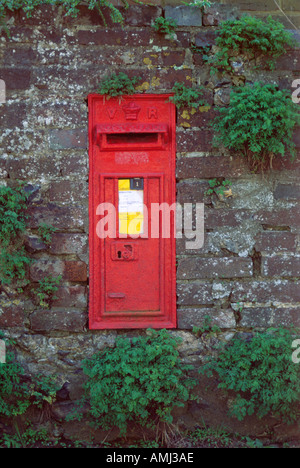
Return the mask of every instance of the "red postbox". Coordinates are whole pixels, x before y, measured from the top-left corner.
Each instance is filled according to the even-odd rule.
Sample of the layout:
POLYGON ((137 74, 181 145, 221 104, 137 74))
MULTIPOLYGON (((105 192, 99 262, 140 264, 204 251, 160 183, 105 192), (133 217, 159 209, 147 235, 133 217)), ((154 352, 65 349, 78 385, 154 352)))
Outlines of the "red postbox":
POLYGON ((169 102, 169 95, 137 95, 109 99, 94 93, 89 98, 90 185, 90 329, 149 328, 176 328, 176 264, 174 227, 175 221, 175 133, 176 129, 175 106, 169 102))

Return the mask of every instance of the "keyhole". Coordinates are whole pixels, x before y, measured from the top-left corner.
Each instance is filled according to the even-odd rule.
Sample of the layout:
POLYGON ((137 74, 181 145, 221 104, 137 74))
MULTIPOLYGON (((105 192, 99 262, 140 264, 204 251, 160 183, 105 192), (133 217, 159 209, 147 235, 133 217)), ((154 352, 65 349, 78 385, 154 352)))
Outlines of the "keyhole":
POLYGON ((122 253, 123 252, 119 251, 117 253, 119 259, 123 258, 122 257, 122 253))

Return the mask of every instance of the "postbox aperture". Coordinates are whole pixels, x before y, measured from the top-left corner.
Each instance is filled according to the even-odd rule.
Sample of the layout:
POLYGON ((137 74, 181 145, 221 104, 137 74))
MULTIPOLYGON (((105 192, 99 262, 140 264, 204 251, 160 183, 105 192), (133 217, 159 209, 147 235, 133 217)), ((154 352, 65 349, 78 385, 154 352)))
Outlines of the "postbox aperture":
POLYGON ((175 215, 172 209, 163 214, 157 207, 170 207, 175 204, 175 105, 169 102, 169 95, 142 95, 124 96, 121 100, 116 98, 107 100, 104 96, 94 94, 89 96, 90 192, 90 303, 89 323, 91 329, 149 328, 176 328, 176 290, 175 215), (162 235, 164 230, 162 225, 165 217, 169 217, 170 236, 162 235))

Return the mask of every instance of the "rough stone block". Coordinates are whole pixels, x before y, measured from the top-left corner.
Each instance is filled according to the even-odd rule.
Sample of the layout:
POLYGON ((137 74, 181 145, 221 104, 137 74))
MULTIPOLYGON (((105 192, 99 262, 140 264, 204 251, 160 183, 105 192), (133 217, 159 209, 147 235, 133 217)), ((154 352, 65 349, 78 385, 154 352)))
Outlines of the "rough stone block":
POLYGON ((52 181, 47 192, 50 201, 57 202, 61 202, 66 203, 75 201, 88 200, 88 186, 87 182, 83 181, 79 180, 62 180, 56 181, 52 181))
POLYGON ((268 211, 264 210, 260 210, 254 215, 254 219, 264 225, 272 227, 300 227, 300 218, 299 214, 300 206, 294 206, 294 207, 287 209, 268 211))
POLYGON ((68 153, 63 155, 59 165, 60 169, 61 176, 66 177, 64 176, 69 176, 73 175, 85 177, 88 175, 88 171, 87 152, 77 152, 71 155, 69 151, 68 153))
POLYGON ((213 150, 212 142, 213 138, 213 131, 206 129, 208 130, 178 132, 177 135, 177 152, 209 152, 213 150))
POLYGON ((208 190, 209 186, 208 182, 204 181, 200 181, 196 180, 197 181, 183 181, 177 184, 177 202, 181 204, 188 203, 203 203, 205 196, 205 192, 208 190))
POLYGON ((256 280, 245 283, 234 282, 231 299, 233 303, 242 302, 250 302, 271 304, 272 303, 294 303, 300 302, 300 281, 292 281, 277 279, 279 280, 269 280, 256 280))
POLYGON ((300 277, 300 255, 295 254, 291 255, 284 254, 279 256, 263 257, 262 262, 262 275, 268 277, 300 277))
POLYGON ((50 149, 54 150, 73 149, 87 149, 87 131, 84 129, 77 129, 75 130, 51 130, 49 136, 49 143, 50 149))
POLYGON ((58 259, 52 259, 48 258, 46 259, 39 259, 33 263, 30 267, 30 276, 33 281, 38 281, 44 278, 49 276, 53 277, 62 276, 63 279, 72 282, 87 282, 87 266, 84 262, 80 261, 65 261, 58 259))
POLYGON ((187 69, 177 70, 173 68, 166 68, 159 71, 159 73, 155 71, 154 77, 152 75, 151 82, 152 88, 156 88, 160 89, 171 90, 176 82, 182 82, 187 86, 191 86, 193 72, 191 69, 187 69))
MULTIPOLYGON (((19 158, 33 152, 38 153, 41 159, 44 151, 45 153, 48 149, 47 142, 47 138, 43 129, 35 129, 28 126, 26 128, 22 126, 23 127, 16 127, 0 134, 0 142, 1 148, 5 148, 6 153, 10 155, 14 155, 14 157, 19 158)), ((26 121, 28 125, 28 123, 28 116, 26 121)), ((37 179, 37 173, 35 177, 37 179)))
POLYGON ((74 285, 70 286, 61 286, 55 294, 58 299, 53 300, 53 307, 68 307, 83 308, 87 307, 87 294, 86 287, 82 285, 74 285))
POLYGON ((198 8, 182 5, 184 6, 179 6, 175 7, 171 6, 165 6, 165 18, 171 18, 177 22, 178 26, 191 26, 189 27, 198 26, 196 27, 202 26, 202 12, 200 8, 198 8))
POLYGON ((190 283, 178 284, 177 287, 178 305, 199 305, 212 304, 214 303, 214 299, 212 295, 212 288, 211 284, 196 283, 190 283))
POLYGON ((45 251, 49 248, 48 247, 39 236, 35 236, 31 235, 33 236, 27 236, 25 239, 24 243, 26 250, 30 253, 35 253, 45 251))
POLYGON ((14 48, 7 48, 5 51, 3 63, 8 67, 12 66, 13 67, 26 67, 34 63, 36 59, 36 51, 31 48, 12 47, 14 48))
POLYGON ((64 268, 63 276, 67 281, 74 282, 86 282, 87 280, 87 266, 84 262, 80 261, 65 261, 64 268))
POLYGON ((79 255, 88 253, 88 238, 86 235, 75 233, 53 233, 52 240, 50 248, 50 252, 57 255, 64 254, 75 254, 79 255))
MULTIPOLYGON (((195 157, 182 157, 177 160, 177 179, 209 179, 218 177, 235 178, 243 175, 249 173, 249 169, 244 159, 238 158, 232 158, 221 156, 195 157)), ((188 151, 207 151, 204 147, 203 136, 203 132, 180 132, 178 136, 178 140, 182 140, 178 150, 188 151), (195 140, 196 140, 195 133, 197 133, 198 139, 196 145, 195 140), (191 133, 192 133, 192 137, 190 140, 191 133)))
POLYGON ((284 10, 291 11, 295 11, 300 12, 300 5, 298 0, 282 0, 281 5, 284 10))
POLYGON ((195 326, 196 327, 201 327, 204 323, 206 317, 210 317, 212 319, 211 324, 213 326, 217 326, 222 329, 234 328, 236 325, 234 314, 232 310, 210 309, 185 308, 178 310, 178 329, 191 329, 195 326))
POLYGON ((2 129, 4 128, 15 129, 15 127, 22 127, 22 123, 26 120, 27 115, 26 106, 24 103, 20 103, 12 101, 8 101, 5 106, 0 106, 0 124, 2 129))
POLYGON ((209 106, 205 106, 201 107, 200 110, 195 112, 189 108, 182 109, 178 111, 177 118, 177 125, 186 128, 195 127, 204 128, 208 128, 209 124, 216 116, 216 112, 214 108, 208 107, 212 104, 213 98, 213 92, 203 98, 205 101, 210 103, 209 106))
POLYGON ((179 260, 177 275, 178 279, 182 279, 189 280, 187 279, 221 278, 232 278, 251 277, 253 274, 253 264, 251 259, 247 258, 230 257, 218 258, 202 258, 190 257, 179 260))
POLYGON ((219 26, 221 22, 228 20, 233 20, 239 17, 239 13, 237 8, 226 5, 222 5, 218 4, 217 6, 212 5, 211 7, 206 7, 204 11, 203 18, 203 26, 219 26))
POLYGON ((256 251, 261 252, 275 253, 281 251, 288 251, 292 252, 295 251, 296 245, 296 235, 289 232, 277 231, 264 231, 259 234, 256 238, 255 249, 256 251))
POLYGON ((56 177, 60 175, 60 162, 57 158, 45 157, 42 156, 36 159, 31 157, 28 158, 10 157, 7 162, 7 169, 9 174, 11 178, 18 179, 22 179, 33 180, 42 177, 50 179, 56 177))
POLYGON ((7 91, 12 90, 23 90, 29 88, 31 80, 31 71, 26 68, 21 68, 15 67, 13 68, 0 68, 0 75, 1 79, 5 81, 7 91))
POLYGON ((222 4, 223 3, 233 5, 237 5, 241 10, 246 11, 256 12, 263 11, 273 11, 277 9, 275 4, 273 0, 223 0, 222 4))
MULTIPOLYGON (((25 322, 25 315, 24 310, 21 304, 19 305, 12 301, 9 303, 4 303, 2 300, 0 303, 0 328, 4 328, 23 327, 25 322)), ((20 302, 19 300, 15 302, 20 302)))
POLYGON ((88 209, 80 205, 60 206, 53 203, 48 203, 46 206, 38 205, 30 206, 28 210, 29 220, 29 226, 32 228, 38 228, 41 223, 44 223, 60 229, 78 230, 83 231, 85 226, 85 220, 88 215, 88 209))
POLYGON ((268 308, 261 307, 263 308, 243 308, 241 315, 241 319, 239 323, 241 327, 251 328, 255 328, 257 327, 261 328, 276 327, 291 327, 291 325, 298 327, 300 327, 300 307, 275 308, 267 307, 268 308))
POLYGON ((296 199, 300 200, 300 185, 284 184, 278 184, 274 193, 275 200, 276 199, 296 199))
POLYGON ((68 308, 64 309, 52 309, 51 311, 47 310, 36 310, 30 315, 30 319, 31 329, 38 332, 61 331, 78 332, 82 332, 86 326, 87 320, 87 315, 86 311, 78 309, 72 308, 68 308))
POLYGON ((296 51, 292 51, 285 54, 280 57, 276 62, 276 70, 286 70, 299 72, 300 70, 300 61, 299 52, 298 50, 296 51))
POLYGON ((232 227, 239 226, 242 222, 252 220, 253 218, 253 214, 246 210, 225 209, 221 209, 215 210, 217 209, 205 208, 205 229, 215 229, 232 227))
POLYGON ((132 5, 128 10, 124 10, 125 24, 136 27, 137 26, 150 26, 154 20, 162 14, 162 9, 157 6, 149 5, 132 5))

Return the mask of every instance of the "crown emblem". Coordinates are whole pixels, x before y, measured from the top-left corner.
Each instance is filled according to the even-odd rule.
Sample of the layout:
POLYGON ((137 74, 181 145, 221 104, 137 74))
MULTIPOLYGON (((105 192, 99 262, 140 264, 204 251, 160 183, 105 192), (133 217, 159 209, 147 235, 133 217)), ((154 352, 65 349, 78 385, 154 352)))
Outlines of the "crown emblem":
POLYGON ((123 106, 123 109, 125 113, 125 116, 126 120, 136 120, 138 119, 138 115, 141 109, 140 105, 139 107, 135 102, 131 102, 123 106))

